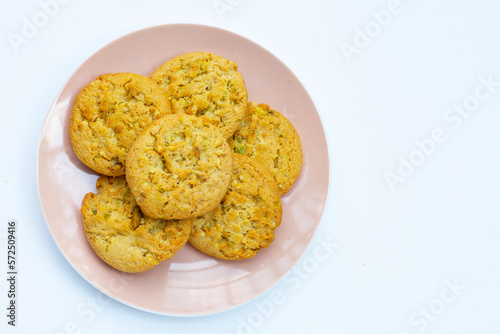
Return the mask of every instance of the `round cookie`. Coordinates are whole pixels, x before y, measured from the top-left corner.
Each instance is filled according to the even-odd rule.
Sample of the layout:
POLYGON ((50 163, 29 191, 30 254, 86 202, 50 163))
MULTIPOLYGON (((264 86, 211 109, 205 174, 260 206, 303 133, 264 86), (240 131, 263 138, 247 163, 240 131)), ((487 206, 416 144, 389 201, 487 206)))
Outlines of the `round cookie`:
POLYGON ((231 183, 225 196, 216 209, 202 216, 193 219, 189 242, 196 248, 204 253, 214 257, 229 260, 235 260, 253 257, 262 249, 267 247, 274 239, 275 228, 280 225, 282 217, 282 210, 280 196, 276 181, 266 169, 253 159, 239 154, 233 154, 234 164, 231 183))
POLYGON ((188 240, 192 220, 169 220, 153 219, 143 215, 130 192, 124 176, 116 177, 100 176, 96 183, 98 194, 87 193, 84 198, 81 209, 86 236, 92 248, 101 259, 115 269, 130 273, 141 272, 151 269, 165 259, 170 259, 188 240))
POLYGON ((220 132, 205 120, 195 116, 184 114, 173 114, 161 118, 152 123, 137 139, 131 147, 127 159, 126 177, 132 193, 138 203, 145 214, 153 218, 174 219, 181 219, 190 218, 201 215, 215 208, 225 194, 230 182, 232 166, 232 157, 230 148, 227 142, 220 132))
POLYGON ((167 94, 173 111, 177 113, 181 112, 201 117, 205 119, 218 128, 226 139, 232 135, 244 117, 247 106, 247 92, 243 78, 237 70, 237 66, 234 62, 213 54, 204 52, 192 52, 175 57, 157 68, 150 76, 167 94))
POLYGON ((281 195, 285 194, 291 187, 299 175, 303 159, 300 139, 295 129, 285 116, 275 110, 270 109, 268 105, 249 102, 247 113, 240 126, 234 134, 228 141, 233 151, 254 158, 261 164, 267 168, 276 179, 278 183, 281 195))
POLYGON ((155 119, 171 113, 170 105, 165 93, 149 78, 135 73, 113 73, 100 76, 84 88, 76 97, 70 121, 69 133, 73 148, 78 158, 90 168, 99 173, 110 176, 125 175, 125 158, 129 148, 139 133, 143 131, 145 127, 155 119))

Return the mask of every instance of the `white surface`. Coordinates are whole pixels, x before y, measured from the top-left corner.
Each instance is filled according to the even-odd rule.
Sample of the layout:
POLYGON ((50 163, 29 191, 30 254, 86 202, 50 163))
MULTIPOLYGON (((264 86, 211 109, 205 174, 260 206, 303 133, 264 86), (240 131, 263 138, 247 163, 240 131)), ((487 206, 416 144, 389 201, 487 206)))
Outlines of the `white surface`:
POLYGON ((0 279, 0 331, 11 333, 133 333, 153 331, 180 333, 393 333, 499 333, 498 310, 500 272, 496 267, 500 248, 500 207, 496 203, 500 198, 500 157, 498 145, 500 138, 500 45, 498 41, 500 3, 492 0, 308 1, 273 2, 260 0, 152 1, 66 1, 45 17, 39 1, 2 1, 0 32, 2 80, 0 92, 0 128, 2 160, 0 164, 0 259, 1 277, 6 276, 6 232, 8 219, 18 220, 19 273, 17 327, 7 326, 7 278, 0 279), (39 205, 36 184, 36 158, 38 139, 48 109, 67 78, 88 56, 116 38, 142 28, 167 23, 193 23, 211 25, 238 33, 265 47, 291 68, 312 96, 324 122, 330 146, 331 190, 323 221, 307 253, 285 279, 253 301, 228 311, 203 317, 181 318, 149 314, 107 299, 74 271, 58 250, 47 229, 39 205), (23 34, 23 27, 35 16, 43 25, 15 50, 8 37, 23 34), (392 190, 385 178, 386 172, 397 174, 401 159, 418 163, 392 190), (467 118, 448 113, 448 109, 465 102, 472 111, 467 118), (349 61, 341 50, 347 43, 358 48, 349 61), (356 32, 366 28, 374 29, 369 43, 356 32), (428 156, 418 152, 416 141, 427 143, 428 156), (226 12, 219 14, 213 4, 226 3, 226 12), (375 21, 372 11, 379 13, 380 24, 375 21), (433 134, 439 143, 429 144, 433 134), (492 86, 482 84, 490 78, 492 86))

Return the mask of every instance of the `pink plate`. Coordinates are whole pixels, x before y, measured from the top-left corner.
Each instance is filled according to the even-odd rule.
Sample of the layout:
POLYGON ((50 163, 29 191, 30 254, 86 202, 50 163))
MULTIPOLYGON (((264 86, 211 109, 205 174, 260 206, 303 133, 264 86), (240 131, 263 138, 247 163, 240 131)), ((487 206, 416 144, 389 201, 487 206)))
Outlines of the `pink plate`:
POLYGON ((107 45, 84 62, 68 80, 56 98, 48 113, 39 143, 37 167, 38 190, 42 209, 52 237, 68 261, 84 278, 103 293, 130 306, 153 313, 173 315, 201 315, 225 310, 249 301, 274 285, 291 269, 305 251, 318 228, 327 198, 329 179, 329 164, 327 144, 320 118, 311 99, 299 81, 285 65, 262 47, 236 34, 213 27, 184 24, 175 24, 148 28, 127 35, 107 45), (96 191, 95 184, 98 175, 83 165, 73 152, 68 135, 69 120, 75 97, 82 88, 101 74, 116 72, 134 72, 148 76, 158 66, 170 58, 190 51, 205 51, 214 53, 236 62, 247 86, 250 101, 267 104, 284 114, 295 126, 301 138, 304 160, 300 176, 293 187, 283 198, 283 222, 277 230, 274 243, 251 259, 236 261, 220 260, 203 255, 188 244, 170 260, 164 261, 152 270, 138 274, 127 274, 114 270, 99 259, 88 244, 83 229, 80 208, 84 194, 96 191))

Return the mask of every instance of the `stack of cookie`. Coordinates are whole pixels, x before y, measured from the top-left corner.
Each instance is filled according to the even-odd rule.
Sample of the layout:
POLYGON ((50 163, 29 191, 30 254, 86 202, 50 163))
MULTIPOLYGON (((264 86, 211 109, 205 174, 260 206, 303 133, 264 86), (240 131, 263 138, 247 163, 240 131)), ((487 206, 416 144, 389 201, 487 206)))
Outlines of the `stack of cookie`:
POLYGON ((293 126, 283 115, 263 104, 248 103, 245 83, 234 62, 213 54, 202 52, 193 52, 171 59, 156 69, 149 78, 133 73, 118 73, 102 75, 82 90, 76 99, 70 122, 70 139, 76 155, 86 165, 102 175, 97 180, 97 194, 89 193, 85 196, 81 208, 85 232, 91 246, 100 258, 114 268, 126 272, 140 272, 151 269, 165 259, 169 259, 188 242, 203 253, 222 259, 233 260, 250 258, 273 241, 275 230, 282 222, 281 196, 289 190, 299 175, 302 162, 302 155, 299 137, 293 126))

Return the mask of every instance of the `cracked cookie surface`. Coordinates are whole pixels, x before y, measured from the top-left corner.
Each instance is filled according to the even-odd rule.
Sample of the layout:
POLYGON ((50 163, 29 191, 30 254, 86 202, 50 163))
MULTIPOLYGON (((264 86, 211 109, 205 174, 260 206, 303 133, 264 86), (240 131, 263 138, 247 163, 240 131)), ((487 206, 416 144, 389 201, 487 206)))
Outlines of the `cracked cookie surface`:
POLYGON ((277 180, 281 195, 285 194, 292 186, 299 175, 303 159, 300 138, 294 127, 287 118, 277 111, 271 109, 267 104, 258 104, 250 101, 246 115, 238 129, 228 141, 233 151, 254 158, 261 164, 266 167, 277 180))
POLYGON ((219 129, 225 138, 229 138, 234 132, 243 119, 247 106, 247 90, 243 79, 234 62, 213 54, 205 52, 193 52, 178 56, 161 65, 151 74, 151 78, 167 93, 173 112, 189 114, 204 118, 219 129))
POLYGON ((190 233, 191 220, 166 220, 149 218, 142 213, 129 190, 124 176, 114 177, 100 176, 96 183, 98 193, 87 193, 83 200, 81 210, 85 232, 90 245, 99 257, 112 267, 118 270, 131 273, 149 270, 165 259, 170 259, 176 252, 182 248, 187 241, 190 233))
POLYGON ((132 146, 127 157, 126 177, 132 193, 138 203, 145 214, 153 218, 174 219, 182 219, 196 217, 214 209, 225 194, 230 182, 232 166, 232 157, 229 145, 218 129, 202 118, 185 114, 172 114, 161 118, 152 123, 137 139, 132 146))
POLYGON ((130 73, 113 73, 102 75, 85 87, 76 97, 70 121, 70 137, 73 148, 78 158, 88 167, 101 174, 111 176, 125 175, 125 159, 129 148, 138 135, 154 120, 164 115, 172 113, 165 92, 149 78, 138 74, 130 73))
POLYGON ((280 196, 276 181, 267 170, 253 159, 239 154, 233 154, 234 164, 231 183, 224 198, 214 210, 202 216, 193 219, 189 242, 197 249, 208 255, 227 260, 238 260, 253 257, 262 249, 268 247, 274 239, 275 229, 280 225, 282 217, 282 210, 280 196))

